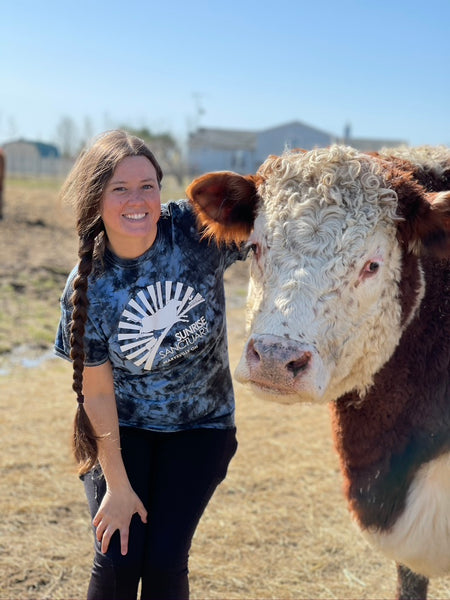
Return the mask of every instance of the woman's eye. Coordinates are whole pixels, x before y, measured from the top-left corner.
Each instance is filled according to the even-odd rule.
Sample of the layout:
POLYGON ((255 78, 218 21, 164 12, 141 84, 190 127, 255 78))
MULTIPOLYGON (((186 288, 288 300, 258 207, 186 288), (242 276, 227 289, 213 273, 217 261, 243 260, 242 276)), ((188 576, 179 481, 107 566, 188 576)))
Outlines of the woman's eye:
POLYGON ((143 187, 144 190, 152 190, 154 188, 153 184, 145 184, 143 187))

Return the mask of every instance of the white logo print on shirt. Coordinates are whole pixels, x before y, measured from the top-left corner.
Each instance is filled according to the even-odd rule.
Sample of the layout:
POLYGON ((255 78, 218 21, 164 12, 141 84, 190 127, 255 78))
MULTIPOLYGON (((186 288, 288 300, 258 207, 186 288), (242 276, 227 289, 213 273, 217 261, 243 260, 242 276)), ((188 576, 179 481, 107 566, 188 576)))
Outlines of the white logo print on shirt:
POLYGON ((144 370, 151 370, 155 358, 160 347, 171 328, 177 323, 188 321, 187 313, 193 308, 205 300, 199 293, 194 294, 193 288, 188 286, 183 293, 184 284, 178 282, 174 285, 172 281, 166 281, 164 287, 164 295, 161 282, 149 286, 137 294, 136 299, 131 299, 122 314, 119 324, 119 331, 118 338, 120 346, 126 357, 138 366, 144 365, 144 370))

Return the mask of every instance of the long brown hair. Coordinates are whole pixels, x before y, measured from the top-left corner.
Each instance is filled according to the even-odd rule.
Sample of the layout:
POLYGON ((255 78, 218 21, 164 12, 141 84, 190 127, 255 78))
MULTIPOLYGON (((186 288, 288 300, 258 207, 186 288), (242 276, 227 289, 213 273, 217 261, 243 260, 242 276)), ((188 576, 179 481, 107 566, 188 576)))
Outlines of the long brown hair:
POLYGON ((73 306, 70 342, 71 349, 70 354, 73 364, 73 382, 72 387, 77 396, 78 406, 74 422, 73 443, 74 456, 79 466, 79 474, 84 474, 96 465, 98 455, 98 438, 84 409, 83 376, 85 355, 84 348, 84 336, 89 302, 87 297, 88 277, 92 272, 94 263, 99 264, 103 255, 106 234, 100 211, 103 191, 121 160, 130 156, 145 156, 155 168, 159 186, 163 177, 162 171, 155 157, 143 140, 120 130, 114 130, 103 134, 81 153, 63 185, 60 194, 61 199, 72 204, 75 208, 79 241, 78 258, 78 272, 74 280, 71 301, 73 306))

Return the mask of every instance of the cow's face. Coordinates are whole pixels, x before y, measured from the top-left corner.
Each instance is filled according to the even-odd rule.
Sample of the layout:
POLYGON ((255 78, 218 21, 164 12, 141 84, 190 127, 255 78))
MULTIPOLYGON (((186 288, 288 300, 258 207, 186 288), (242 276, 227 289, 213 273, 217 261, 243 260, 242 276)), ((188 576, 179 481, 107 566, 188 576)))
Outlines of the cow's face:
POLYGON ((260 170, 263 179, 259 189, 261 201, 250 240, 253 250, 248 308, 249 337, 236 373, 237 380, 252 383, 282 401, 327 401, 355 388, 363 390, 371 383, 373 375, 393 352, 401 334, 401 313, 398 290, 401 270, 401 251, 396 238, 397 195, 387 186, 375 162, 355 160, 336 150, 333 156, 327 151, 269 159, 260 170))
MULTIPOLYGON (((390 357, 419 304, 424 288, 419 267, 415 273, 415 287, 406 318, 401 289, 403 261, 407 247, 416 243, 411 232, 399 236, 398 195, 391 180, 387 182, 382 161, 359 154, 345 146, 299 154, 292 153, 270 158, 264 163, 253 180, 258 199, 249 243, 253 248, 248 303, 248 339, 235 375, 240 382, 252 384, 258 392, 282 402, 327 402, 355 389, 363 395, 373 380, 373 376, 390 357)), ((229 190, 222 195, 221 209, 228 203, 234 207, 229 190)))

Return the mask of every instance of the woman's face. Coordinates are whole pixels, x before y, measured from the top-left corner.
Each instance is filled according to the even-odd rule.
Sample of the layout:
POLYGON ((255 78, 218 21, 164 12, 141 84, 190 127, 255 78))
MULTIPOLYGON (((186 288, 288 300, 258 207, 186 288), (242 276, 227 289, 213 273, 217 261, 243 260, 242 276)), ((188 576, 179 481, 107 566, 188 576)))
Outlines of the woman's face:
POLYGON ((116 255, 122 258, 136 258, 145 252, 154 243, 157 232, 157 225, 161 212, 161 205, 160 192, 155 168, 145 156, 131 156, 123 159, 117 166, 103 193, 101 204, 101 214, 107 234, 109 246, 116 255))

